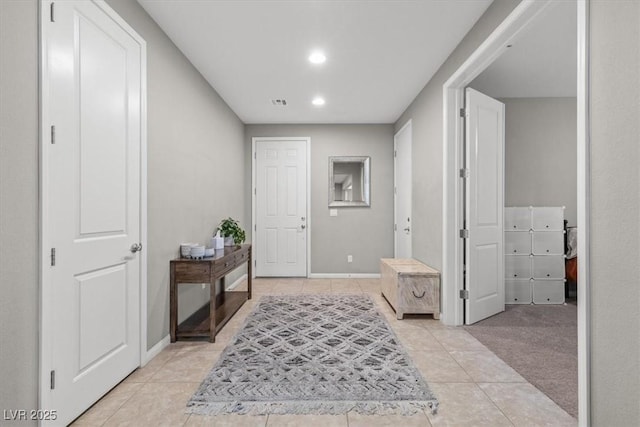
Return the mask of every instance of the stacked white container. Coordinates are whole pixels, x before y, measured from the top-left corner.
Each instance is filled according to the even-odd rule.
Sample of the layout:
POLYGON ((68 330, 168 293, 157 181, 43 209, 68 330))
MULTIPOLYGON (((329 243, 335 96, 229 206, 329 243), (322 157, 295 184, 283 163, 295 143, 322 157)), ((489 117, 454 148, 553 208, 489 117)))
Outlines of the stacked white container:
POLYGON ((505 296, 507 304, 564 304, 564 285, 565 279, 564 256, 564 207, 507 207, 504 214, 505 222, 505 237, 504 241, 505 253, 505 296))

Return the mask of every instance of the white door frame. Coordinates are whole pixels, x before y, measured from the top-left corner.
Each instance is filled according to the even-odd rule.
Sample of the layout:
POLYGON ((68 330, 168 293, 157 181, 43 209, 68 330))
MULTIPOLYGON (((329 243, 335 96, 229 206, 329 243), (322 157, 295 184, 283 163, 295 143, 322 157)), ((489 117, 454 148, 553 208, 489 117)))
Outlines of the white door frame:
MULTIPOLYGON (((462 325, 463 303, 458 296, 462 286, 462 245, 458 233, 462 226, 462 194, 458 170, 463 166, 461 149, 464 135, 459 113, 464 104, 464 88, 493 62, 497 59, 511 41, 546 7, 550 4, 552 0, 523 0, 512 12, 470 56, 443 85, 443 216, 442 321, 449 325, 462 325)), ((586 426, 590 424, 589 406, 590 396, 589 371, 590 360, 589 351, 589 293, 590 287, 589 264, 590 191, 589 180, 590 175, 589 140, 590 125, 589 110, 588 39, 589 0, 577 0, 578 39, 577 90, 577 162, 578 256, 580 260, 578 275, 578 338, 579 426, 586 426)))
MULTIPOLYGON (((52 338, 53 334, 51 318, 52 314, 52 280, 50 272, 50 264, 51 232, 48 221, 50 200, 49 193, 49 170, 47 160, 50 154, 51 137, 49 112, 52 107, 49 95, 50 85, 47 55, 47 43, 48 39, 47 24, 50 18, 50 0, 41 0, 39 4, 40 10, 40 115, 39 179, 40 183, 39 194, 40 217, 39 222, 40 272, 40 323, 39 346, 39 409, 52 409, 48 398, 50 390, 50 372, 52 368, 52 338)), ((144 249, 138 254, 140 258, 140 366, 144 366, 149 360, 147 349, 147 170, 147 101, 146 97, 147 81, 146 41, 130 26, 103 0, 92 0, 99 8, 128 33, 141 46, 141 108, 140 183, 140 240, 144 249)))
MULTIPOLYGON (((256 187, 257 189, 256 176, 256 143, 259 141, 281 141, 304 140, 306 145, 306 212, 307 248, 306 271, 305 277, 309 277, 311 270, 311 213, 310 209, 311 205, 310 199, 311 195, 310 184, 311 180, 310 169, 311 165, 310 160, 310 137, 252 137, 252 152, 251 156, 252 166, 252 185, 251 189, 252 197, 252 219, 251 232, 252 258, 254 261, 254 267, 256 262, 256 246, 255 242, 257 231, 256 222, 257 216, 256 212, 257 206, 256 187)), ((252 269, 252 277, 256 278, 256 268, 252 269)))
MULTIPOLYGON (((398 135, 404 131, 407 127, 411 128, 411 148, 413 154, 413 142, 412 121, 410 118, 394 135, 394 189, 396 189, 394 192, 394 257, 398 258, 397 257, 398 251, 398 233, 397 226, 398 222, 397 207, 397 160, 396 152, 397 148, 397 143, 396 139, 398 135)), ((413 210, 413 202, 411 199, 411 210, 413 210)), ((413 218, 412 211, 410 217, 413 218)), ((412 188, 412 194, 413 192, 413 186, 412 188)))

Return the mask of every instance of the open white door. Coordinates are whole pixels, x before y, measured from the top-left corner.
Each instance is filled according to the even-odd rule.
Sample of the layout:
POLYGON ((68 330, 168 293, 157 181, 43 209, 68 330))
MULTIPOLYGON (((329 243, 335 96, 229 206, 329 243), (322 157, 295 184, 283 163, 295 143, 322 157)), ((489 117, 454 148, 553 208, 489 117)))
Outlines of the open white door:
POLYGON ((255 169, 254 173, 255 187, 255 246, 256 276, 299 277, 307 277, 307 235, 308 231, 307 196, 307 150, 308 138, 261 138, 255 140, 255 169))
POLYGON ((55 409, 58 413, 54 425, 67 425, 141 364, 140 319, 142 240, 141 196, 142 192, 141 161, 144 116, 144 41, 136 34, 103 2, 79 1, 59 1, 53 6, 43 3, 43 83, 43 128, 49 130, 43 137, 43 249, 48 255, 43 262, 43 329, 41 405, 43 409, 55 409))
POLYGON ((394 136, 394 213, 395 218, 394 223, 395 258, 412 258, 412 239, 411 234, 412 226, 411 222, 412 198, 412 159, 412 128, 411 119, 394 136))
POLYGON ((504 189, 504 104, 477 91, 467 88, 465 101, 466 121, 466 160, 468 172, 465 201, 466 207, 465 217, 468 234, 465 251, 466 265, 466 289, 468 293, 465 303, 465 324, 471 324, 503 311, 505 305, 504 282, 503 227, 504 189))

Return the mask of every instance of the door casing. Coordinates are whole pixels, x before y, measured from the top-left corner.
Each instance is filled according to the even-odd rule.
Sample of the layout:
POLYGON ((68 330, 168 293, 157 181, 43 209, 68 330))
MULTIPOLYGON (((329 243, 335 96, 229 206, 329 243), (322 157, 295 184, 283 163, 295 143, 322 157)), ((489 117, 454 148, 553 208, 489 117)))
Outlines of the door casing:
MULTIPOLYGON (((252 168, 252 185, 251 189, 252 201, 252 221, 251 230, 252 258, 254 261, 254 268, 256 261, 256 241, 257 201, 256 192, 257 184, 256 179, 257 175, 256 170, 257 165, 256 156, 256 143, 259 141, 281 141, 304 140, 306 144, 306 154, 307 152, 306 165, 307 172, 306 181, 306 206, 307 218, 306 216, 307 238, 307 242, 306 277, 309 277, 311 270, 311 241, 312 217, 310 208, 311 204, 310 200, 311 194, 310 184, 311 180, 311 173, 310 152, 311 148, 310 141, 310 137, 252 137, 252 152, 251 156, 252 168)), ((256 278, 256 269, 252 268, 252 277, 256 278)))
MULTIPOLYGON (((48 398, 50 387, 50 373, 52 369, 52 332, 50 319, 53 313, 51 293, 52 281, 50 270, 51 231, 47 219, 50 213, 49 177, 48 160, 50 153, 51 140, 49 111, 53 106, 49 95, 50 83, 47 65, 47 24, 50 19, 50 0, 41 0, 39 4, 40 26, 39 87, 40 101, 39 175, 39 204, 40 208, 39 223, 39 266, 40 322, 39 345, 39 409, 53 409, 48 398)), ((129 34, 141 47, 141 88, 140 171, 140 239, 143 248, 148 248, 147 241, 147 101, 146 97, 147 83, 146 41, 103 0, 92 0, 92 2, 129 34)), ((144 366, 149 360, 147 352, 147 251, 143 250, 139 253, 140 263, 140 305, 139 309, 140 323, 140 366, 144 366)), ((50 422, 55 426, 55 421, 50 422)))
MULTIPOLYGON (((442 238, 443 258, 441 279, 442 283, 442 322, 448 325, 463 325, 463 300, 458 297, 463 285, 463 245, 458 233, 463 228, 462 189, 459 171, 463 164, 463 152, 464 129, 459 113, 464 106, 464 88, 501 55, 509 45, 553 0, 523 0, 449 78, 443 85, 443 231, 442 238)), ((590 425, 589 403, 590 399, 590 384, 589 380, 590 358, 588 351, 590 346, 589 309, 590 274, 589 270, 590 202, 590 178, 589 139, 590 127, 589 108, 589 56, 589 0, 577 0, 577 21, 578 25, 577 46, 578 55, 577 74, 577 192, 578 256, 580 260, 578 276, 578 423, 581 427, 590 425)))

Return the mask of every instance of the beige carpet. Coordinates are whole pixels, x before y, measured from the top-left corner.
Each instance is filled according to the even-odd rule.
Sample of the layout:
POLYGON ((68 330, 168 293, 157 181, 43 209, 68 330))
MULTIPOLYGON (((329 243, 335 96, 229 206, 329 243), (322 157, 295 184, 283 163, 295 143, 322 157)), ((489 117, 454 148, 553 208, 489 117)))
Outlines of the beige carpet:
POLYGON ((531 383, 543 392, 576 419, 578 412, 577 336, 577 307, 573 304, 566 305, 506 305, 506 311, 465 328, 470 333, 531 383))

